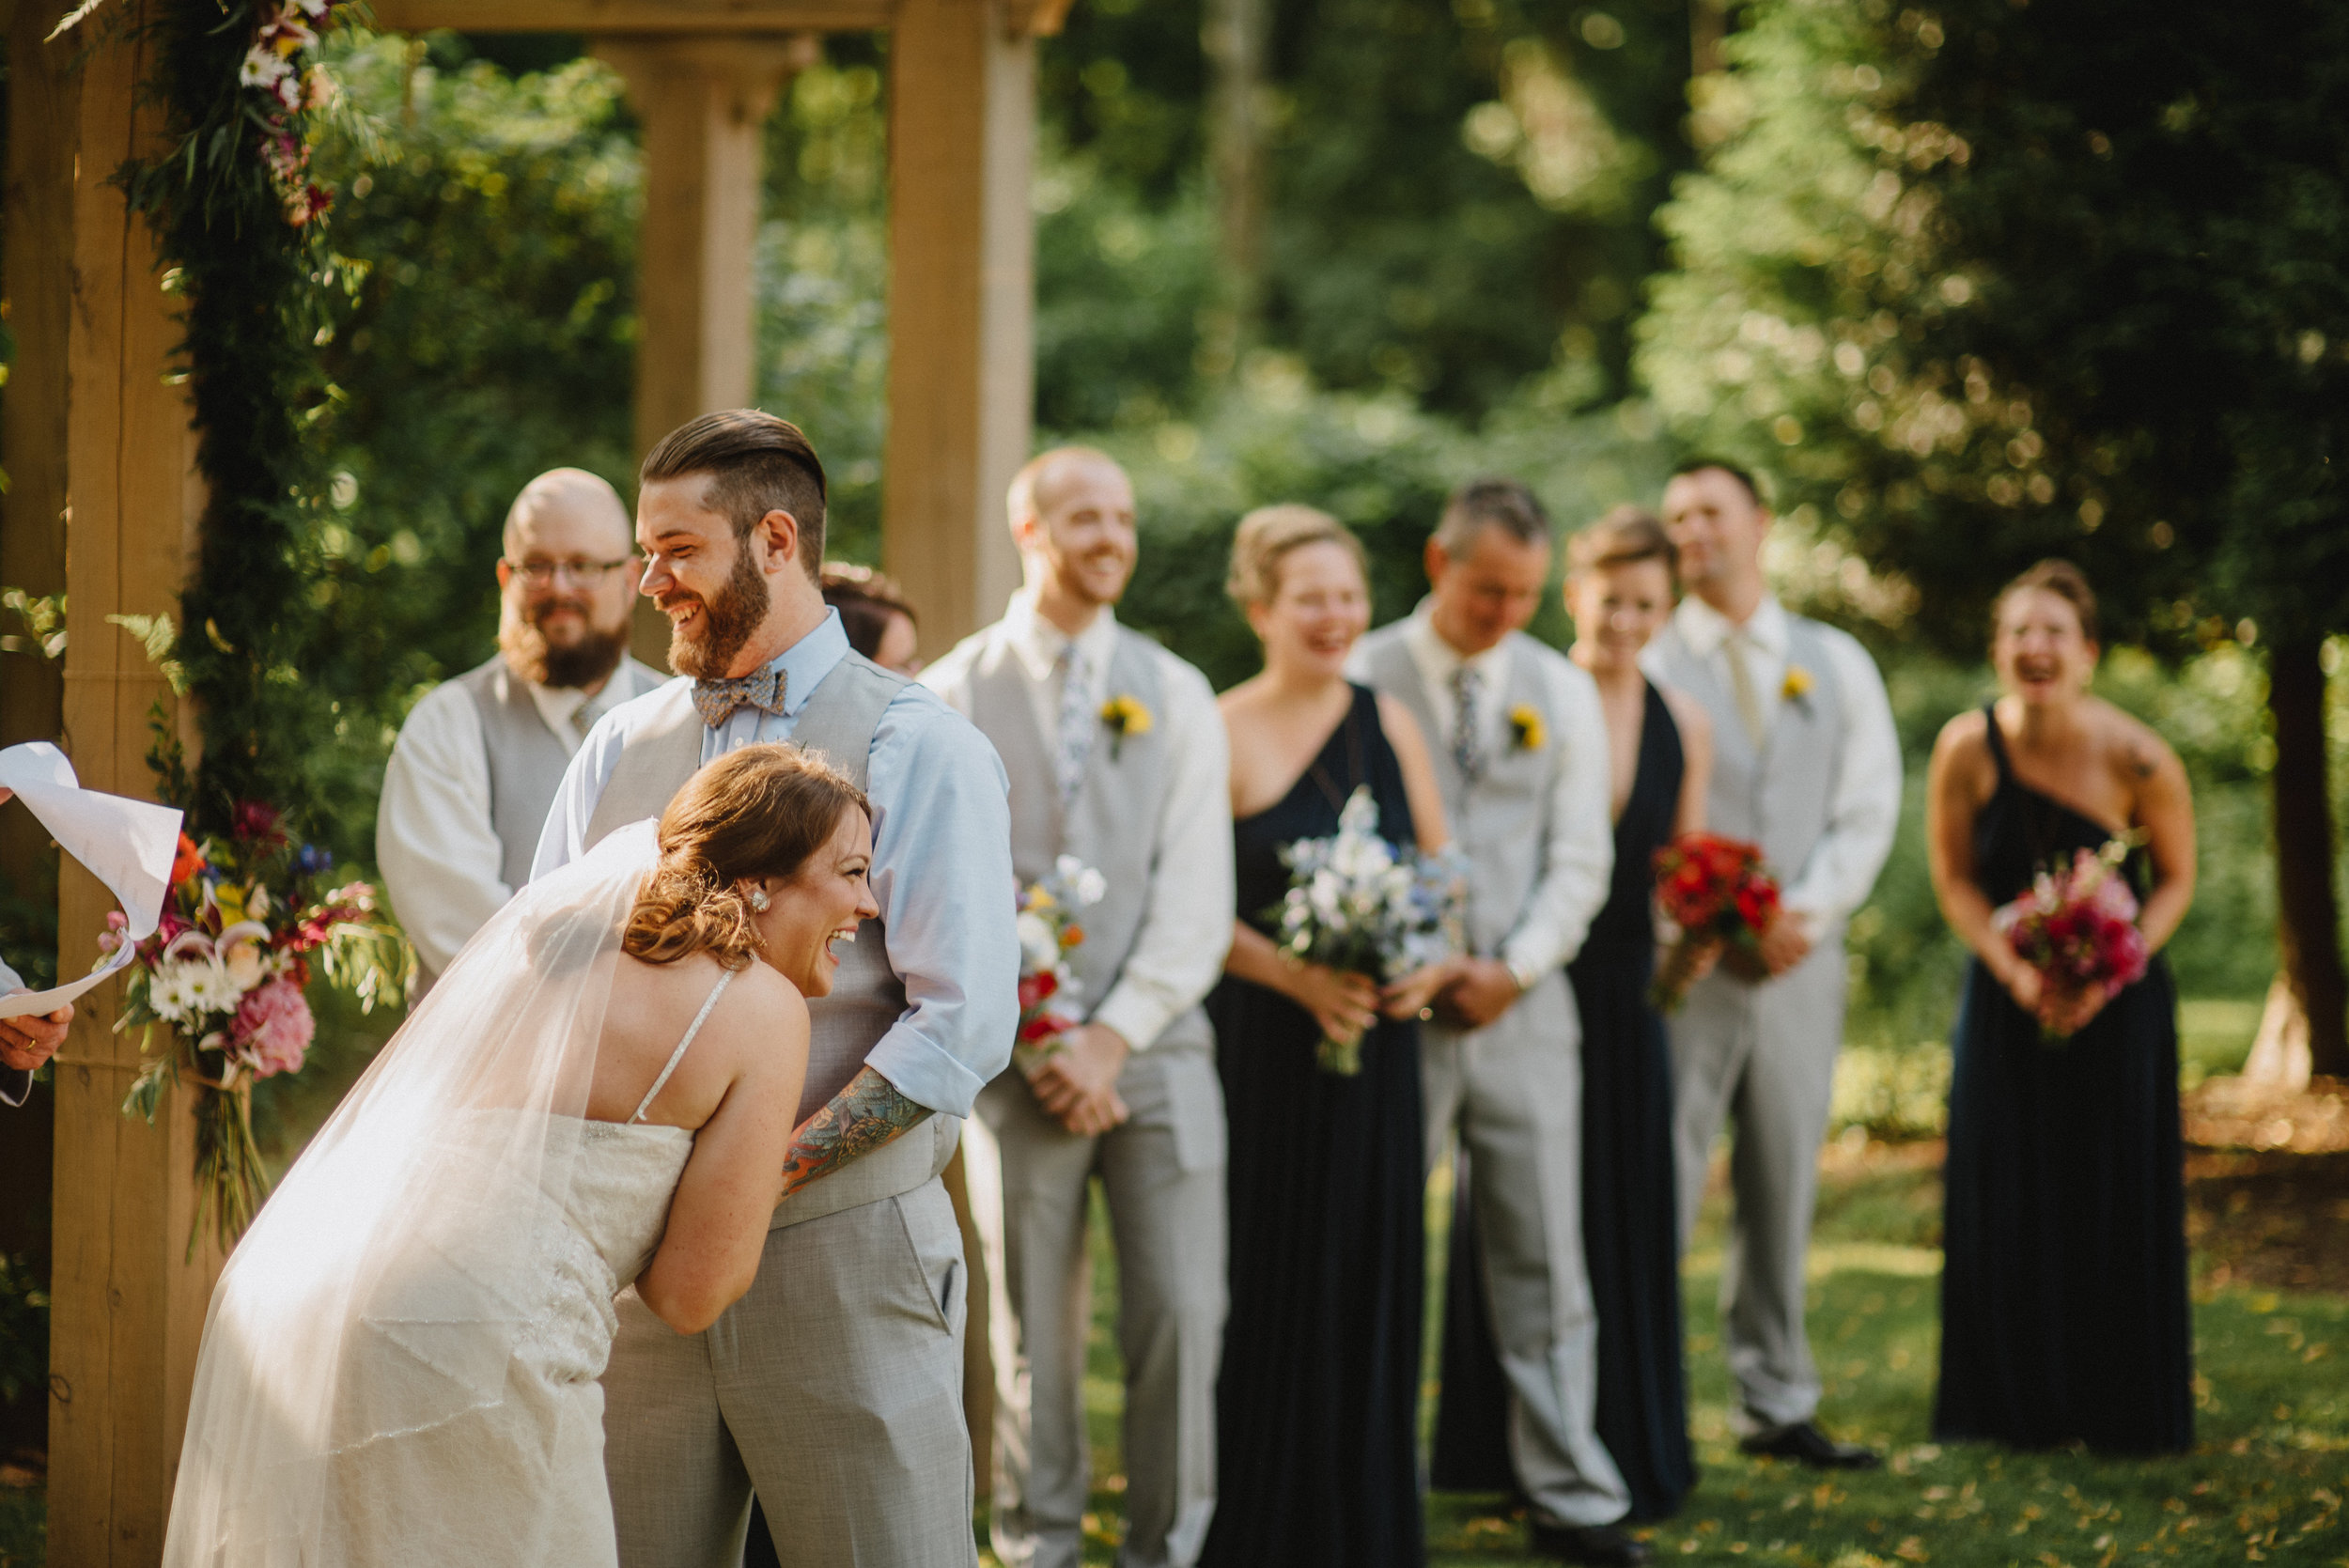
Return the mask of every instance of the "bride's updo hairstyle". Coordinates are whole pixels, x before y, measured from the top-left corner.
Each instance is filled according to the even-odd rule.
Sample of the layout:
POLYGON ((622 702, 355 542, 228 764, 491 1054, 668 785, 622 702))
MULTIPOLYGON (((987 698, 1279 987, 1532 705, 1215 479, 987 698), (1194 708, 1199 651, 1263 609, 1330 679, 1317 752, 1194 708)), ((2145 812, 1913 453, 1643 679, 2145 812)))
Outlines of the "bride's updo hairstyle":
POLYGON ((739 884, 764 877, 789 877, 831 840, 847 810, 871 811, 865 795, 831 765, 786 745, 765 742, 738 749, 698 769, 672 801, 658 824, 659 864, 646 878, 623 931, 622 951, 646 962, 667 964, 707 951, 727 969, 739 970, 750 963, 759 946, 754 916, 739 884))
POLYGON ((1302 504, 1280 504, 1258 508, 1246 514, 1237 524, 1226 582, 1226 593, 1243 609, 1269 605, 1279 593, 1281 562, 1291 551, 1315 543, 1336 543, 1346 550, 1367 580, 1367 557, 1360 539, 1334 516, 1302 504))

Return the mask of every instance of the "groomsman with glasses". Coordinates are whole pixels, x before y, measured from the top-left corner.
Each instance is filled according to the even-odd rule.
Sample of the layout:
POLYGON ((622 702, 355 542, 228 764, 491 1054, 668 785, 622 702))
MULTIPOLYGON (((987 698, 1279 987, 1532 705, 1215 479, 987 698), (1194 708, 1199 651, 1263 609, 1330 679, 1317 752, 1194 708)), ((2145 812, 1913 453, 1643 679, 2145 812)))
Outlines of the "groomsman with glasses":
POLYGON ((528 878, 542 825, 571 757, 602 714, 657 686, 663 677, 626 655, 637 571, 627 510, 610 483, 583 470, 565 468, 540 474, 524 487, 508 510, 497 572, 500 593, 498 651, 490 660, 426 694, 411 710, 387 766, 377 827, 377 849, 389 897, 429 978, 443 970, 458 950, 528 878))
POLYGON ((1534 1551, 1567 1562, 1640 1564, 1649 1548, 1618 1527, 1631 1502, 1626 1483, 1595 1432, 1597 1323, 1582 1250, 1580 1023, 1565 970, 1608 894, 1613 857, 1607 730, 1593 677, 1562 655, 1522 633, 1548 582, 1552 527, 1535 497, 1515 481, 1478 480, 1455 494, 1424 552, 1431 592, 1411 616, 1366 636, 1355 654, 1354 675, 1408 706, 1428 738, 1455 844, 1470 860, 1470 970, 1441 999, 1422 1041, 1427 1164, 1432 1169, 1455 1136, 1468 1154, 1494 1332, 1510 1391, 1510 1459, 1531 1508, 1534 1551))
POLYGON ((1678 551, 1684 600, 1642 657, 1651 675, 1701 700, 1711 716, 1715 744, 1706 815, 1713 831, 1759 843, 1782 888, 1782 914, 1762 939, 1759 967, 1742 973, 1726 962, 1695 986, 1669 1026, 1675 1078, 1675 1140, 1684 1249, 1703 1194, 1712 1143, 1726 1121, 1734 1127, 1730 1173, 1735 1209, 1720 1300, 1727 1361, 1740 1389, 1742 1448, 1828 1469, 1874 1467, 1874 1452, 1829 1438, 1814 1421, 1821 1388, 1804 1327, 1806 1275, 1819 1155, 1842 1037, 1846 985, 1843 931, 1885 862, 1898 820, 1903 762, 1882 679, 1868 654, 1848 634, 1785 611, 1767 591, 1760 558, 1770 518, 1750 474, 1719 458, 1684 462, 1667 485, 1660 511, 1678 551))
POLYGON ((1009 513, 1026 580, 1002 620, 967 639, 922 677, 991 739, 1009 774, 1014 868, 1023 886, 1046 876, 1066 854, 1102 874, 1104 896, 1077 916, 1085 939, 1071 953, 1083 1020, 1040 1057, 1003 1072, 981 1094, 965 1139, 972 1214, 987 1250, 997 1400, 992 1541, 1005 1568, 1079 1568, 1091 1474, 1083 1387, 1089 1316, 1088 1202, 1097 1176, 1108 1207, 1120 1284, 1119 1339, 1126 1366, 1126 1568, 1188 1568, 1201 1551, 1215 1507, 1215 1386, 1226 1305, 1223 1105, 1203 1000, 1220 974, 1231 937, 1234 877, 1226 736, 1207 680, 1194 668, 1114 619, 1137 557, 1133 491, 1123 471, 1101 452, 1062 447, 1033 459, 1010 486, 1009 513))

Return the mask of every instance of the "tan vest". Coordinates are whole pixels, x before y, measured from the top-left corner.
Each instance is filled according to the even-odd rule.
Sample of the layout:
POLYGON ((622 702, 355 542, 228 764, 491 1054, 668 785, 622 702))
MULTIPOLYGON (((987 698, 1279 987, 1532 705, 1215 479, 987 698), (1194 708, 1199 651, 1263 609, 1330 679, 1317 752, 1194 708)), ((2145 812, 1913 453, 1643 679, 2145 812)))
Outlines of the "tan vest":
MULTIPOLYGON (((889 963, 882 922, 866 921, 843 956, 830 995, 809 1000, 812 1032, 806 1080, 796 1121, 801 1124, 845 1087, 906 1008, 903 984, 889 963)), ((692 700, 692 684, 679 680, 655 695, 656 710, 629 739, 589 821, 586 848, 627 823, 658 816, 700 766, 704 724, 692 700)), ((935 1113, 885 1146, 794 1192, 776 1208, 770 1229, 793 1224, 909 1192, 942 1172, 959 1141, 960 1118, 935 1113)), ((863 789, 867 784, 871 743, 885 707, 907 682, 851 651, 818 685, 798 718, 790 744, 824 757, 863 789)))

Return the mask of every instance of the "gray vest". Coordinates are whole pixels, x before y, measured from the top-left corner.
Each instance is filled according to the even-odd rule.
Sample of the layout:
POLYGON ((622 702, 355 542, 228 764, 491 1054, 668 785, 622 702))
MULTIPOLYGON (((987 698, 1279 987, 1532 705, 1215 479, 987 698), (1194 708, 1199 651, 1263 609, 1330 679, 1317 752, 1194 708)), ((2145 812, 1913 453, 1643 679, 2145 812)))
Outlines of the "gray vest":
MULTIPOLYGON (((1104 875, 1106 893, 1081 919, 1086 939, 1074 950, 1072 966, 1082 986, 1081 1002, 1090 1013, 1113 990, 1143 924, 1159 849, 1156 831, 1171 773, 1163 726, 1122 737, 1102 725, 1089 749, 1085 777, 1066 817, 1059 799, 1056 743, 1039 732, 1024 670, 1006 642, 994 638, 972 670, 971 718, 995 747, 1009 777, 1014 867, 1023 887, 1049 873, 1061 854, 1070 854, 1104 875)), ((1154 645, 1139 634, 1119 627, 1108 673, 1107 691, 1112 695, 1130 695, 1154 713, 1162 712, 1164 689, 1154 645)), ((1204 1013, 1196 1006, 1169 1024, 1157 1042, 1134 1041, 1134 1048, 1212 1049, 1212 1034, 1204 1013)))
MULTIPOLYGON (((490 776, 491 826, 503 847, 500 880, 517 890, 528 881, 541 831, 568 765, 572 751, 548 726, 523 678, 514 674, 501 654, 456 679, 472 698, 479 716, 490 776)), ((614 683, 625 683, 622 699, 651 689, 661 677, 633 660, 625 658, 610 677, 614 683)))
POLYGON ((1471 866, 1469 910, 1470 938, 1478 956, 1496 956, 1546 873, 1550 805, 1567 745, 1574 742, 1550 706, 1548 683, 1541 679, 1537 660, 1555 653, 1523 634, 1513 634, 1502 711, 1530 707, 1541 716, 1545 742, 1539 749, 1516 745, 1513 726, 1500 737, 1489 737, 1486 769, 1473 784, 1462 775, 1454 757, 1451 732, 1439 726, 1423 680, 1404 639, 1407 623, 1398 622, 1371 634, 1362 644, 1370 683, 1377 691, 1405 703, 1425 737, 1455 845, 1468 857, 1471 866))
MULTIPOLYGON (((805 1083, 795 1123, 802 1123, 857 1076, 872 1049, 906 1010, 903 984, 889 963, 883 924, 872 919, 862 924, 855 942, 845 949, 829 995, 809 1000, 812 1033, 805 1083)), ((590 819, 585 844, 590 847, 617 827, 659 815, 700 766, 704 724, 692 700, 692 682, 679 678, 655 695, 656 709, 628 741, 590 819)), ((797 1223, 912 1190, 941 1172, 958 1143, 960 1118, 936 1113, 892 1142, 789 1196, 775 1210, 772 1227, 797 1223)), ((819 684, 798 717, 791 744, 825 758, 863 789, 868 782, 870 748, 883 712, 907 681, 851 651, 819 684)))
MULTIPOLYGON (((1788 615, 1788 664, 1809 673, 1814 684, 1799 697, 1781 700, 1760 753, 1752 746, 1731 688, 1709 659, 1699 659, 1685 641, 1676 618, 1653 642, 1657 674, 1702 703, 1713 722, 1713 760, 1706 815, 1710 831, 1757 843, 1783 886, 1796 880, 1828 822, 1845 739, 1831 650, 1820 624, 1788 615)), ((1840 930, 1820 933, 1819 946, 1839 939, 1840 930)))

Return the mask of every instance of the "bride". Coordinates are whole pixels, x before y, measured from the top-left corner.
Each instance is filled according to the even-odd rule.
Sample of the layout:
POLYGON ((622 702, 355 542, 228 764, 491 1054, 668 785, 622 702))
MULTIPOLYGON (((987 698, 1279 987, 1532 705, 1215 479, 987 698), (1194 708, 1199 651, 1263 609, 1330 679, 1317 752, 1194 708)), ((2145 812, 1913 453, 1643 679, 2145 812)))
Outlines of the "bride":
POLYGON ((661 819, 614 833, 583 862, 525 889, 471 941, 297 1162, 224 1268, 205 1327, 164 1556, 173 1568, 616 1563, 602 1452, 600 1374, 614 1331, 614 1296, 632 1280, 646 1305, 681 1334, 701 1331, 751 1285, 774 1204, 810 1043, 806 997, 826 994, 838 961, 832 945, 871 916, 869 807, 845 777, 785 746, 755 744, 697 772, 661 819))

